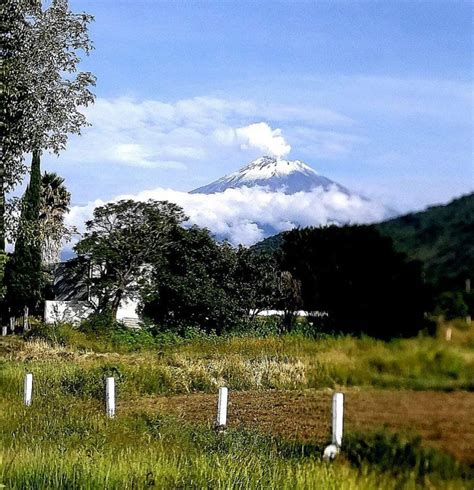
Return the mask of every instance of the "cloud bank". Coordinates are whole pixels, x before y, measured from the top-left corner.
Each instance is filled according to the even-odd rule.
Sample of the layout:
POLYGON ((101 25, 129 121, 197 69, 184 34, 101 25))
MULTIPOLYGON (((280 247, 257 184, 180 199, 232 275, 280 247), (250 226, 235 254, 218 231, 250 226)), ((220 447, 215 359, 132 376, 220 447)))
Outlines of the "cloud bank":
MULTIPOLYGON (((114 201, 121 199, 134 199, 144 201, 150 199, 171 201, 181 206, 190 218, 189 222, 208 229, 220 238, 229 240, 233 244, 251 245, 267 236, 268 232, 275 233, 291 229, 297 226, 323 225, 334 223, 364 223, 378 221, 386 216, 387 210, 382 204, 366 200, 356 195, 346 195, 335 188, 325 191, 321 188, 316 188, 311 192, 302 192, 291 195, 269 191, 261 187, 228 189, 224 192, 213 194, 193 194, 160 188, 144 191, 134 195, 125 195, 117 196, 114 201)), ((67 218, 67 223, 77 226, 79 230, 84 230, 84 222, 92 216, 93 209, 97 206, 104 205, 103 201, 98 200, 83 206, 73 206, 67 218)))

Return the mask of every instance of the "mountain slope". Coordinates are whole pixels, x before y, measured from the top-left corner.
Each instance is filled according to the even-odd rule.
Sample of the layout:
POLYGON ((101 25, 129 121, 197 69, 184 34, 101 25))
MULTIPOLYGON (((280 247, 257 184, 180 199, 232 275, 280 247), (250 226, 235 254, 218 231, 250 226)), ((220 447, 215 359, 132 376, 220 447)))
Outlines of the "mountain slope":
POLYGON ((446 205, 433 206, 422 212, 412 213, 378 224, 377 227, 382 234, 389 236, 393 239, 395 248, 406 253, 412 258, 419 259, 424 263, 427 280, 434 284, 461 288, 466 278, 474 276, 474 192, 455 200, 446 205))
POLYGON ((261 186, 266 188, 271 191, 279 191, 288 194, 293 194, 297 192, 308 192, 317 187, 321 187, 325 190, 333 188, 345 194, 350 194, 347 189, 333 181, 325 177, 320 175, 313 169, 304 163, 298 160, 293 161, 273 158, 274 157, 264 156, 253 161, 249 164, 238 171, 223 177, 209 184, 191 191, 193 193, 211 194, 225 191, 226 189, 233 188, 261 186))
MULTIPOLYGON (((441 288, 462 288, 466 278, 474 279, 474 192, 455 200, 445 205, 434 206, 420 212, 412 213, 374 225, 383 234, 392 238, 396 249, 405 253, 411 258, 423 261, 427 281, 441 288)), ((255 245, 254 249, 270 252, 278 250, 283 240, 283 233, 268 238, 255 245)))

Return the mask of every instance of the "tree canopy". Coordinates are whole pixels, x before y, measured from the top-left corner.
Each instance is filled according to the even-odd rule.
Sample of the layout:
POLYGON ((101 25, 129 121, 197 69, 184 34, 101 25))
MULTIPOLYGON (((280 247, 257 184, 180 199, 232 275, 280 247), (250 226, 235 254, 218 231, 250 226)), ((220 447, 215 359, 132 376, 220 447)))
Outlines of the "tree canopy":
POLYGON ((81 129, 87 122, 84 114, 79 110, 79 106, 87 106, 95 99, 90 89, 95 83, 95 78, 90 72, 78 72, 81 51, 88 54, 93 47, 88 34, 88 26, 92 19, 90 15, 83 13, 78 14, 71 12, 67 0, 52 0, 45 9, 38 0, 5 0, 0 11, 1 38, 0 105, 2 116, 0 128, 1 151, 0 158, 0 249, 4 250, 5 232, 5 194, 22 179, 26 170, 23 159, 26 153, 46 150, 58 153, 65 148, 69 133, 79 134, 81 129))
POLYGON ((91 267, 90 276, 87 280, 91 289, 91 295, 98 310, 102 312, 109 310, 114 318, 123 296, 135 296, 141 283, 147 279, 148 264, 160 262, 164 250, 172 239, 171 232, 187 218, 177 205, 164 201, 152 201, 142 202, 130 200, 123 200, 95 208, 92 219, 86 222, 86 230, 81 241, 74 248, 79 256, 87 259, 91 267))
POLYGON ((308 311, 324 312, 328 314, 325 325, 330 328, 349 333, 364 333, 377 337, 386 338, 412 335, 423 327, 423 316, 426 305, 426 291, 423 283, 420 263, 407 260, 406 255, 394 251, 391 239, 383 236, 371 226, 331 226, 324 228, 307 228, 286 232, 283 237, 280 259, 281 268, 290 272, 297 279, 301 281, 301 292, 304 309, 308 311))

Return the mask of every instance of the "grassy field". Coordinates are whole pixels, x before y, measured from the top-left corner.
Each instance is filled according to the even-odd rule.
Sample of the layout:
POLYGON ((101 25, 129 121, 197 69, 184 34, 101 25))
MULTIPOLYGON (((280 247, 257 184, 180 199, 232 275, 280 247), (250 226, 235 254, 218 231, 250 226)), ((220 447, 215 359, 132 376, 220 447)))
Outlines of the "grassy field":
POLYGON ((163 342, 140 350, 137 343, 110 344, 110 340, 74 335, 61 344, 10 337, 0 342, 0 406, 1 462, 0 483, 9 488, 358 488, 474 488, 474 344, 471 330, 455 328, 452 342, 445 342, 442 329, 437 339, 424 337, 390 342, 345 337, 314 340, 299 336, 256 338, 201 338, 180 342, 163 342), (346 392, 346 423, 343 455, 331 465, 321 461, 321 453, 330 438, 330 396, 335 389, 346 392), (229 428, 225 434, 217 434, 213 428, 217 388, 222 385, 230 387, 229 428), (106 420, 103 403, 104 376, 114 375, 117 385, 117 418, 106 420), (22 406, 22 383, 26 371, 34 374, 33 406, 26 408, 22 406))

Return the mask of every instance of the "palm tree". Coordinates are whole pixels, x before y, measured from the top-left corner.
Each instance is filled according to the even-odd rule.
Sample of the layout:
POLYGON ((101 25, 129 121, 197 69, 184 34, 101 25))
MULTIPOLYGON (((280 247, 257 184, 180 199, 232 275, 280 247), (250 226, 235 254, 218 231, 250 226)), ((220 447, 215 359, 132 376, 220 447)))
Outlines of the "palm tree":
POLYGON ((61 246, 64 239, 70 235, 70 230, 65 226, 64 221, 65 215, 69 210, 71 195, 64 184, 64 179, 55 173, 45 172, 42 177, 42 181, 40 213, 40 226, 42 242, 42 260, 45 265, 50 265, 59 262, 61 246))

